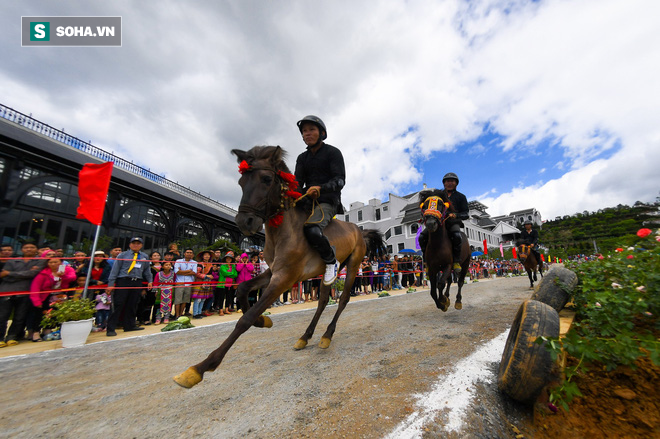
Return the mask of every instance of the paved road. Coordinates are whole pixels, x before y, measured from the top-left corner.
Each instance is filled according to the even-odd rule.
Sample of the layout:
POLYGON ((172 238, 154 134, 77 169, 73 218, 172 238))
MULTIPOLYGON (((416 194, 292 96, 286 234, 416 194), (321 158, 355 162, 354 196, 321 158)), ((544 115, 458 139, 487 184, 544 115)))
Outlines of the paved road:
POLYGON ((427 292, 350 303, 341 318, 330 349, 322 350, 316 346, 336 307, 328 307, 308 348, 295 352, 292 347, 314 314, 312 310, 273 315, 273 329, 251 329, 239 339, 216 372, 206 374, 204 381, 188 391, 175 385, 171 377, 204 358, 234 329, 231 323, 95 344, 16 357, 0 359, 0 376, 4 379, 0 396, 0 437, 98 437, 133 438, 193 437, 262 438, 306 437, 324 438, 385 437, 400 429, 419 413, 427 413, 418 433, 429 437, 507 437, 508 422, 526 414, 497 394, 495 384, 488 377, 460 384, 470 373, 466 362, 481 348, 487 358, 484 375, 495 372, 502 352, 486 352, 483 347, 507 330, 521 301, 531 296, 526 278, 489 280, 464 286, 462 311, 451 308, 446 314, 436 308, 427 292), (453 398, 434 402, 438 407, 426 407, 420 396, 446 387, 454 387, 453 398), (448 411, 458 401, 468 407, 459 414, 448 411), (456 365, 466 368, 465 373, 455 370, 456 365))

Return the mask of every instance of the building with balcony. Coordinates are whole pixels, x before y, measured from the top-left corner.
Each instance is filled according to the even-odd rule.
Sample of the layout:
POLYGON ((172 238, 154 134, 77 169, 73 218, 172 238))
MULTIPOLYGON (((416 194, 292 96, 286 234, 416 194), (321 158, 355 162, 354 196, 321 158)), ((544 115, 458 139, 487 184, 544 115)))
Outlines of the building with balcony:
MULTIPOLYGON (((405 249, 417 250, 416 241, 416 236, 420 226, 421 212, 418 191, 407 195, 401 196, 390 193, 387 201, 383 202, 377 199, 371 199, 366 204, 358 201, 351 203, 347 212, 338 218, 355 223, 362 229, 375 229, 384 234, 388 253, 395 254, 405 249)), ((502 243, 504 249, 514 246, 514 241, 520 232, 515 226, 519 217, 526 216, 528 212, 534 212, 540 220, 540 214, 534 209, 527 209, 521 212, 519 216, 513 217, 511 223, 500 220, 500 216, 492 219, 486 211, 488 207, 475 200, 469 202, 469 219, 464 222, 465 226, 463 230, 466 234, 472 251, 483 250, 484 239, 490 249, 497 247, 502 243)), ((422 190, 427 190, 426 184, 422 190)))
POLYGON ((0 104, 0 235, 2 244, 12 244, 17 250, 23 241, 30 240, 42 246, 47 244, 54 248, 62 248, 68 255, 84 241, 93 239, 96 226, 75 218, 79 201, 77 189, 78 173, 85 163, 115 162, 100 234, 112 240, 112 245, 127 248, 131 236, 142 236, 145 240, 144 251, 165 251, 169 242, 209 244, 221 238, 234 242, 244 249, 263 246, 265 238, 263 233, 248 237, 243 236, 234 221, 236 210, 179 184, 21 113, 0 104))

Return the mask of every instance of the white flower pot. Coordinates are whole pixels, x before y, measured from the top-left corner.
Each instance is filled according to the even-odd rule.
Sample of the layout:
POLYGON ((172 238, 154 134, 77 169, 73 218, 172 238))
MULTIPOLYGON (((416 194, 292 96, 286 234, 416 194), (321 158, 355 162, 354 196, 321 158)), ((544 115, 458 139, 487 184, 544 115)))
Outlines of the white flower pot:
POLYGON ((84 320, 65 322, 61 324, 61 334, 62 346, 66 348, 69 347, 74 347, 84 345, 92 329, 94 318, 89 318, 91 319, 84 320))

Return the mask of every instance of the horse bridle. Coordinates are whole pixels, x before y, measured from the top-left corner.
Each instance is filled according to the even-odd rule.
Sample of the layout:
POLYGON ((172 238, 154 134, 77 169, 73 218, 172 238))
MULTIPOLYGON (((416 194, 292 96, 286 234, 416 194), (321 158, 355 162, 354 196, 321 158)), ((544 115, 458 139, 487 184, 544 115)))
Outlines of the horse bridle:
POLYGON ((278 171, 273 168, 264 166, 258 167, 251 166, 248 171, 254 171, 263 170, 272 172, 275 178, 279 181, 280 189, 280 198, 279 209, 274 211, 273 213, 269 215, 269 208, 271 207, 269 202, 272 195, 272 191, 278 186, 273 183, 266 196, 254 206, 244 204, 240 204, 238 208, 238 212, 241 213, 253 214, 261 219, 265 222, 274 217, 284 210, 284 198, 282 195, 286 188, 282 183, 282 179, 278 176, 278 171))
POLYGON ((423 207, 428 201, 428 207, 424 211, 423 215, 424 223, 426 223, 427 217, 434 217, 439 220, 441 225, 445 222, 448 217, 448 206, 444 203, 440 197, 436 196, 429 196, 422 204, 423 207), (440 204, 442 206, 442 210, 437 209, 440 204))

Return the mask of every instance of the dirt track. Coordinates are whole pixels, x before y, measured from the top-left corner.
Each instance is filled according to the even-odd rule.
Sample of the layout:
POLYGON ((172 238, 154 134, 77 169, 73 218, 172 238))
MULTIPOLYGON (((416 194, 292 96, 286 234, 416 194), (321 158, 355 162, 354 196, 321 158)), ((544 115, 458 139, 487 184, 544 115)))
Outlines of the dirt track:
MULTIPOLYGON (((340 321, 330 349, 322 350, 316 346, 336 307, 328 307, 308 348, 297 352, 291 348, 310 322, 312 310, 273 315, 273 329, 251 329, 239 339, 218 369, 189 391, 174 384, 171 377, 202 359, 222 341, 233 328, 233 322, 188 330, 100 343, 0 360, 0 374, 3 378, 3 391, 0 396, 2 437, 110 437, 123 438, 204 437, 258 438, 277 437, 384 437, 415 410, 416 394, 426 392, 456 364, 485 342, 507 330, 521 301, 531 296, 525 277, 467 284, 463 291, 463 310, 451 308, 446 314, 435 308, 428 291, 349 304, 340 321)), ((508 424, 497 407, 483 414, 484 407, 476 407, 463 433, 445 433, 441 415, 428 428, 429 436, 490 437, 505 435, 508 424)), ((503 405, 492 384, 480 385, 480 404, 503 405)))

